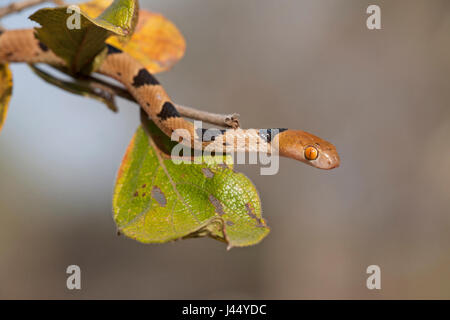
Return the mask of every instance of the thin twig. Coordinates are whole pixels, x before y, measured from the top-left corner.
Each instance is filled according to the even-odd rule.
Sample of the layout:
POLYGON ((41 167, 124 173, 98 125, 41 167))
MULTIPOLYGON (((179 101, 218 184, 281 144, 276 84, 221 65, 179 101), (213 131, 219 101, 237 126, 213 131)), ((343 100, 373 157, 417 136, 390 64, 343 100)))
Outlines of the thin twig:
POLYGON ((14 13, 17 13, 28 8, 47 2, 52 2, 58 5, 63 5, 64 3, 63 1, 59 0, 24 0, 26 1, 11 3, 10 5, 3 7, 0 8, 0 18, 2 18, 7 15, 14 13))
POLYGON ((184 117, 191 118, 191 119, 200 120, 212 124, 224 127, 230 127, 236 129, 240 127, 239 114, 235 113, 227 115, 225 114, 218 114, 200 110, 190 107, 177 104, 176 107, 180 114, 184 117))

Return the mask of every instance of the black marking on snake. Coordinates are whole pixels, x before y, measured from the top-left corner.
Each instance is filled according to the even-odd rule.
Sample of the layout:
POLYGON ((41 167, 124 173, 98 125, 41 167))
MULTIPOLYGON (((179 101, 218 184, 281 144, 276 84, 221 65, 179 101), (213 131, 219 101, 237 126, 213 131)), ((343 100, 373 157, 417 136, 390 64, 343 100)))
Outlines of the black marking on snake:
POLYGON ((259 132, 259 136, 264 140, 269 143, 271 142, 276 135, 284 131, 289 130, 285 128, 279 128, 277 129, 260 129, 259 132))
POLYGON ((107 54, 109 55, 122 53, 123 51, 115 47, 108 44, 107 45, 107 54))
POLYGON ((39 41, 38 44, 40 48, 43 52, 47 52, 49 49, 43 42, 39 41))
POLYGON ((165 120, 169 118, 176 117, 180 117, 180 115, 175 107, 172 103, 168 101, 169 102, 165 102, 160 113, 156 115, 162 120, 165 120))
POLYGON ((138 74, 134 77, 133 82, 133 87, 138 88, 145 85, 159 85, 159 83, 154 76, 150 73, 144 68, 143 68, 139 70, 138 74))
POLYGON ((1 30, 0 30, 0 36, 5 32, 1 30))
POLYGON ((197 127, 196 132, 198 136, 202 141, 207 142, 215 141, 216 138, 221 135, 225 134, 227 130, 223 129, 219 129, 213 128, 208 129, 202 128, 203 129, 198 128, 197 127))

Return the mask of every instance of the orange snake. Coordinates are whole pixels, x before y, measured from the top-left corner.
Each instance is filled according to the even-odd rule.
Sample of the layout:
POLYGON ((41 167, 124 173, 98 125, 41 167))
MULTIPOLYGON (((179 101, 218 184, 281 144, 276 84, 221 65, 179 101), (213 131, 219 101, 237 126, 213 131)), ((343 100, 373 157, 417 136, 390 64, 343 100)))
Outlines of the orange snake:
MULTIPOLYGON (((182 118, 164 89, 154 77, 143 65, 126 53, 114 47, 108 45, 108 53, 97 72, 121 82, 154 122, 169 137, 178 129, 183 129, 187 131, 192 140, 188 142, 192 147, 196 141, 201 141, 202 149, 226 146, 226 149, 234 152, 277 151, 280 155, 298 160, 314 167, 322 169, 332 169, 339 166, 340 161, 339 156, 334 145, 318 137, 304 131, 283 129, 232 129, 211 131, 197 130, 192 123, 182 118)), ((14 62, 37 63, 43 63, 55 66, 64 66, 65 62, 57 56, 44 44, 36 39, 33 29, 0 32, 0 63, 14 62)))

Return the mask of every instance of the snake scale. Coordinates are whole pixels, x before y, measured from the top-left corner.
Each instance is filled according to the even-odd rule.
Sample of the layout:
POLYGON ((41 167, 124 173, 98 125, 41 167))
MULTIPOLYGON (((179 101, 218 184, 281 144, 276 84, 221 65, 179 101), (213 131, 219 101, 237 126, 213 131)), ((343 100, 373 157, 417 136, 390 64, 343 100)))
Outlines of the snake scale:
MULTIPOLYGON (((210 149, 224 147, 234 152, 276 151, 282 156, 295 159, 320 169, 332 169, 339 166, 340 161, 339 156, 334 145, 314 135, 300 130, 278 129, 232 129, 207 131, 203 129, 197 130, 192 123, 181 117, 175 106, 164 89, 153 75, 139 62, 126 53, 108 44, 108 53, 97 72, 121 82, 154 122, 169 137, 178 129, 185 129, 189 134, 191 147, 197 141, 201 141, 202 149, 210 149)), ((65 66, 65 62, 57 56, 44 44, 37 39, 33 29, 25 29, 0 32, 0 63, 16 62, 31 63, 43 63, 55 66, 65 66)))

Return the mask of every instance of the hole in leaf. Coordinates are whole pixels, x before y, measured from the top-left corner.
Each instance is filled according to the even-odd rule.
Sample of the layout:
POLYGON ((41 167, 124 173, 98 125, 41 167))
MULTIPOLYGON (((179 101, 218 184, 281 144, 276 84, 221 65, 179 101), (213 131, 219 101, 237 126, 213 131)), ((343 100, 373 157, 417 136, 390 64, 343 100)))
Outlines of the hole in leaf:
POLYGON ((213 196, 214 195, 210 195, 208 196, 209 200, 215 208, 215 212, 221 216, 225 214, 224 210, 223 212, 223 207, 220 201, 213 196))
POLYGON ((167 202, 166 198, 164 194, 159 187, 155 186, 152 190, 152 197, 157 201, 160 206, 165 207, 167 203, 167 202))
POLYGON ((202 171, 205 176, 205 177, 209 178, 213 178, 214 176, 214 174, 210 169, 206 168, 202 168, 202 171))

